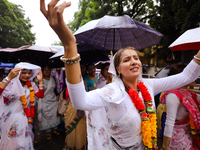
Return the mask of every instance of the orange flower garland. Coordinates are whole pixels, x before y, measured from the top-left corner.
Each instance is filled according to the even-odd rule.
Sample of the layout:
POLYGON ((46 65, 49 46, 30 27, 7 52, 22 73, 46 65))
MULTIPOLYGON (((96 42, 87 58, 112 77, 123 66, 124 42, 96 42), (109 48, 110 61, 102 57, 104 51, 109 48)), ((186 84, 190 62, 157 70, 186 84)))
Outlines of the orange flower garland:
POLYGON ((147 106, 147 110, 146 108, 138 94, 137 91, 134 90, 125 85, 127 89, 126 89, 131 99, 135 106, 138 110, 141 116, 141 122, 143 138, 143 142, 145 146, 145 150, 157 150, 157 124, 156 120, 157 118, 155 112, 156 111, 152 108, 153 104, 151 96, 148 91, 148 90, 145 85, 141 82, 140 81, 137 85, 139 90, 141 91, 144 101, 147 106))
POLYGON ((27 86, 30 90, 30 111, 27 105, 27 101, 25 97, 25 95, 20 96, 21 101, 24 108, 24 111, 28 119, 28 123, 32 123, 33 121, 35 106, 34 108, 35 96, 34 98, 35 94, 34 96, 34 91, 30 82, 28 80, 26 83, 27 86))
POLYGON ((200 131, 198 131, 192 118, 190 112, 189 114, 189 118, 190 122, 191 134, 193 135, 195 146, 196 144, 199 149, 200 147, 200 139, 199 134, 200 136, 200 131))

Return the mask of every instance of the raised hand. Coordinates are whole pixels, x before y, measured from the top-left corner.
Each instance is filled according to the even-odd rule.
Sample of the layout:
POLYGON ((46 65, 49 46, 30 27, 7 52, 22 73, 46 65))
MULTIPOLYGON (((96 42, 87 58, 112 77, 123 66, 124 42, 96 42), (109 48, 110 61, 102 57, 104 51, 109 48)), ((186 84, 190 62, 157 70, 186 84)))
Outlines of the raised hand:
POLYGON ((48 5, 48 10, 46 10, 45 5, 45 0, 40 0, 40 9, 43 14, 46 18, 48 20, 49 24, 51 27, 56 33, 59 37, 63 44, 63 46, 68 46, 68 43, 72 41, 70 40, 74 40, 76 41, 74 36, 73 35, 71 31, 68 27, 64 21, 63 16, 64 9, 70 6, 71 4, 71 2, 64 2, 61 4, 57 6, 56 6, 59 0, 51 0, 51 1, 48 5))
MULTIPOLYGON (((64 58, 72 58, 77 57, 78 54, 77 53, 76 38, 75 37, 64 21, 63 18, 63 10, 71 5, 71 2, 64 2, 61 4, 57 6, 56 6, 59 0, 51 0, 51 1, 48 5, 48 10, 46 10, 45 5, 45 0, 40 0, 40 9, 41 11, 48 21, 52 29, 53 29, 60 39, 63 45, 65 51, 64 56, 64 58)), ((72 84, 74 84, 79 83, 82 79, 80 68, 80 64, 79 63, 75 63, 72 65, 67 65, 67 63, 65 63, 66 77, 68 82, 72 84)))
POLYGON ((24 69, 22 68, 16 68, 12 69, 8 75, 8 78, 11 80, 17 76, 19 75, 20 70, 24 69))
POLYGON ((37 80, 39 81, 39 82, 43 80, 43 75, 40 67, 39 72, 40 73, 36 73, 37 80))

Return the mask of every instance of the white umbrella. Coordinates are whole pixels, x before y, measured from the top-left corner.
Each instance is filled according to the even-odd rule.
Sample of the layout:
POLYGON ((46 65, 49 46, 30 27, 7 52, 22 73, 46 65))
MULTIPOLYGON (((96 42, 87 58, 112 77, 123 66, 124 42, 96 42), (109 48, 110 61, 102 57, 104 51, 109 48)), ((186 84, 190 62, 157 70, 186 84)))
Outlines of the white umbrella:
POLYGON ((200 49, 200 27, 196 27, 198 28, 190 29, 185 32, 170 45, 169 48, 175 51, 182 50, 196 50, 200 49))

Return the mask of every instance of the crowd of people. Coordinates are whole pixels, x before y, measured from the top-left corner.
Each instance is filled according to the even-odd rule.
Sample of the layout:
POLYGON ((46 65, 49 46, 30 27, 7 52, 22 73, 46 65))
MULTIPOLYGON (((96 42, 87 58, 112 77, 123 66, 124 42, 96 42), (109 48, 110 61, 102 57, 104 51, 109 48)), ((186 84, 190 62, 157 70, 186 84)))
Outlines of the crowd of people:
POLYGON ((96 73, 96 68, 93 63, 83 64, 80 61, 80 56, 77 51, 76 40, 74 36, 64 21, 63 16, 64 9, 70 6, 71 2, 64 2, 56 7, 58 0, 52 0, 48 5, 48 11, 45 7, 44 0, 40 0, 40 5, 41 11, 47 19, 51 27, 58 36, 63 44, 65 52, 61 59, 64 64, 64 68, 58 68, 52 69, 47 65, 39 66, 26 62, 17 63, 7 76, 2 75, 0 86, 0 150, 16 150, 20 149, 29 150, 34 150, 34 135, 33 131, 37 130, 46 131, 46 140, 52 140, 52 134, 60 135, 59 125, 63 122, 66 134, 64 150, 76 149, 77 150, 87 149, 92 150, 131 150, 135 149, 140 150, 157 150, 157 135, 163 138, 162 150, 196 150, 200 149, 200 95, 197 94, 187 89, 188 86, 195 86, 194 81, 200 76, 200 50, 187 66, 182 64, 175 65, 170 69, 168 77, 147 79, 142 77, 142 64, 139 57, 138 51, 132 47, 127 47, 119 49, 110 61, 110 63, 102 63, 100 75, 96 73), (154 94, 162 92, 158 108, 165 107, 165 111, 159 112, 155 105, 154 94), (158 117, 158 122, 161 132, 157 134, 157 115, 158 117))
MULTIPOLYGON (((17 64, 13 70, 12 68, 7 77, 2 68, 1 90, 1 95, 2 99, 0 107, 2 115, 0 118, 0 126, 0 149, 13 149, 17 148, 26 149, 30 146, 30 150, 39 143, 34 137, 34 132, 45 131, 47 140, 52 140, 52 133, 58 135, 62 131, 59 127, 63 119, 65 128, 66 136, 64 149, 87 149, 86 118, 85 111, 74 109, 67 93, 66 94, 67 88, 65 83, 65 69, 61 68, 50 68, 47 64, 41 67, 30 63, 31 62, 22 62, 17 64), (64 114, 60 115, 58 110, 59 98, 61 97, 68 100, 68 102, 64 114), (23 139, 25 143, 18 143, 23 139), (21 97, 25 95, 24 99, 21 97), (32 91, 35 94, 31 94, 32 91)), ((102 65, 101 73, 97 74, 95 65, 90 63, 88 64, 82 64, 81 67, 82 74, 85 81, 85 90, 87 91, 95 89, 97 81, 102 88, 105 85, 109 75, 108 71, 109 63, 102 65)))

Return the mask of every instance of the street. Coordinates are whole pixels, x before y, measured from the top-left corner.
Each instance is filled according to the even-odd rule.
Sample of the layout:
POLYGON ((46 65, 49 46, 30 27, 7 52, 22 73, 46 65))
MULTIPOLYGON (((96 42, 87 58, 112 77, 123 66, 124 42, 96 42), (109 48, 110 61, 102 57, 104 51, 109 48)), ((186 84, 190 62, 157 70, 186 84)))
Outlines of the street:
MULTIPOLYGON (((64 132, 60 132, 60 135, 56 136, 58 135, 52 134, 52 140, 47 140, 46 137, 46 132, 44 131, 40 131, 40 132, 36 137, 35 135, 35 139, 39 142, 37 146, 36 145, 35 150, 63 150, 63 149, 65 142, 65 134, 64 132)), ((158 145, 158 149, 160 149, 162 145, 162 139, 158 137, 157 141, 158 145)))
POLYGON ((64 132, 60 132, 60 135, 56 135, 52 133, 52 138, 51 140, 47 140, 46 137, 46 132, 44 131, 40 131, 38 135, 35 136, 35 138, 38 142, 38 145, 35 146, 35 150, 62 150, 64 146, 65 142, 65 134, 64 132))

